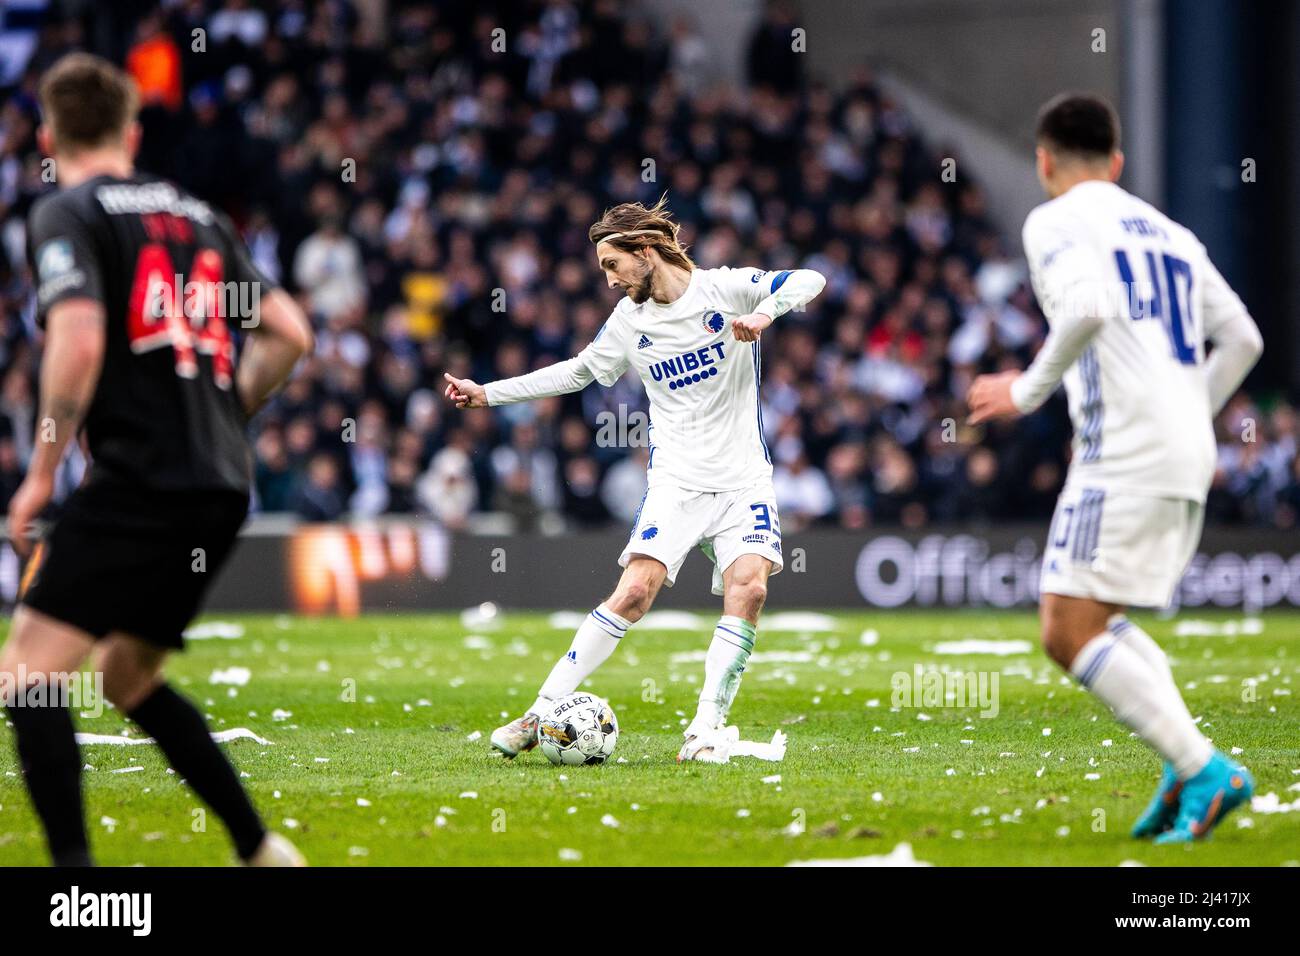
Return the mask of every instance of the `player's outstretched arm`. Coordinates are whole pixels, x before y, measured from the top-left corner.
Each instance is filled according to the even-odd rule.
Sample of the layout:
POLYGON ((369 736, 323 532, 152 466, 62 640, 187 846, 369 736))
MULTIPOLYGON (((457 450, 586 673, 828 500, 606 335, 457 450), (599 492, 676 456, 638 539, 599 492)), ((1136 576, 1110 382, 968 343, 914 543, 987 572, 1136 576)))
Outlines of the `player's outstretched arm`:
POLYGON ((88 298, 77 298, 56 303, 48 312, 40 381, 40 407, 32 456, 25 478, 9 504, 9 534, 16 550, 25 556, 32 522, 48 502, 52 494, 56 471, 68 444, 76 435, 93 398, 102 366, 106 343, 105 312, 103 304, 88 298))
POLYGON ((459 379, 445 372, 444 377, 448 383, 444 395, 459 408, 472 408, 515 403, 580 391, 595 379, 595 375, 581 355, 526 374, 481 385, 469 379, 459 379))
POLYGON ((261 298, 259 308, 259 321, 254 327, 239 362, 236 385, 239 398, 247 414, 251 416, 285 383, 299 359, 310 352, 314 346, 313 332, 306 316, 296 302, 283 289, 274 289, 261 298))
MULTIPOLYGON (((758 304, 751 313, 737 317, 732 323, 732 331, 737 340, 743 342, 758 341, 762 332, 778 317, 792 310, 801 308, 821 293, 826 283, 825 277, 819 272, 809 269, 797 269, 773 274, 763 274, 756 286, 760 288, 766 283, 769 293, 758 304)), ((741 290, 746 291, 742 284, 741 290)))
POLYGON ((1103 325, 1105 317, 1090 315, 1071 318, 1058 318, 1035 359, 1023 374, 1013 371, 977 377, 968 392, 967 400, 971 413, 968 420, 973 426, 994 418, 1030 413, 1040 407, 1059 385, 1065 372, 1074 364, 1103 325))

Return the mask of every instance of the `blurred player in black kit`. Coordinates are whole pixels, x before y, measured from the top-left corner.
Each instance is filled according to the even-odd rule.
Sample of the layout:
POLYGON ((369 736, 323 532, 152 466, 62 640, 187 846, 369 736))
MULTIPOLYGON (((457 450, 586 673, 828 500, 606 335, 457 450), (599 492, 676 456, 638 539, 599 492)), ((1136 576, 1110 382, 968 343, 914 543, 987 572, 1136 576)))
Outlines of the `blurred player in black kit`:
POLYGON ((268 832, 200 713, 165 682, 161 670, 168 652, 182 647, 182 634, 231 549, 248 510, 250 466, 244 423, 287 379, 299 358, 313 348, 312 328, 293 299, 260 275, 229 220, 168 182, 134 172, 132 163, 140 141, 135 87, 124 73, 103 59, 75 52, 58 61, 41 80, 39 146, 53 161, 59 191, 36 202, 28 219, 28 249, 37 284, 37 318, 46 331, 33 459, 9 509, 9 533, 17 551, 27 555, 32 522, 50 500, 55 472, 67 446, 83 427, 92 462, 88 477, 31 557, 9 637, 0 655, 0 678, 25 780, 56 865, 90 865, 80 786, 81 762, 69 711, 55 685, 78 671, 89 654, 108 700, 156 740, 172 766, 226 824, 240 859, 251 865, 303 865, 302 856, 283 836, 268 832), (237 325, 244 339, 237 358, 232 332, 237 325), (28 693, 43 683, 50 693, 28 693))

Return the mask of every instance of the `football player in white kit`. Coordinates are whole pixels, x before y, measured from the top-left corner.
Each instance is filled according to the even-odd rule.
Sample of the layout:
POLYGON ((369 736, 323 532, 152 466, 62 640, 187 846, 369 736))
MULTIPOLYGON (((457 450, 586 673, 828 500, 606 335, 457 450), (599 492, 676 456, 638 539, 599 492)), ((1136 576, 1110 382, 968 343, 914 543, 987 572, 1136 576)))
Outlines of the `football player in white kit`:
POLYGON ((1069 93, 1050 101, 1038 116, 1036 171, 1050 200, 1030 212, 1022 237, 1034 287, 1051 329, 1029 370, 978 377, 968 393, 972 423, 1035 411, 1064 379, 1074 431, 1072 460, 1045 547, 1040 585, 1042 638, 1047 652, 1165 759, 1157 794, 1133 828, 1133 835, 1168 844, 1205 837, 1228 812, 1249 800, 1254 784, 1248 772, 1211 746, 1189 715, 1160 646, 1123 614, 1127 606, 1167 607, 1200 539, 1204 501, 1217 463, 1212 421, 1262 353, 1262 339, 1247 310, 1209 260, 1205 248, 1192 233, 1117 185, 1123 162, 1114 112, 1104 99, 1069 93))
POLYGON ((614 651, 623 636, 650 608, 663 584, 672 586, 687 555, 697 545, 714 562, 713 591, 723 597, 723 614, 714 629, 696 714, 688 726, 678 760, 708 759, 715 751, 754 643, 769 576, 782 570, 781 532, 772 484, 772 464, 763 436, 759 395, 762 332, 776 318, 807 303, 823 290, 825 278, 813 270, 766 272, 755 269, 697 269, 677 239, 678 228, 661 200, 651 208, 633 202, 611 208, 588 232, 609 286, 626 292, 595 339, 575 357, 528 374, 482 385, 448 375, 447 397, 462 408, 500 405, 579 391, 595 380, 610 387, 630 368, 643 380, 650 402, 648 487, 619 563, 625 569, 614 592, 588 615, 524 715, 492 733, 491 744, 509 758, 536 745, 538 718, 551 701, 571 693, 614 651))

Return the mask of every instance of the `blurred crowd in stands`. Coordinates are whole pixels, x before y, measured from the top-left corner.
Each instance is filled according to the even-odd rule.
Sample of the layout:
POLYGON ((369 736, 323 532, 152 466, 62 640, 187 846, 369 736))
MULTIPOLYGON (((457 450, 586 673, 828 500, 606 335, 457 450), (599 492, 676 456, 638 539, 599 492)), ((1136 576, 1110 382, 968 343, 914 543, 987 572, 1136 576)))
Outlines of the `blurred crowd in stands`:
MULTIPOLYGON (((637 380, 526 405, 458 413, 441 397, 444 370, 483 381, 519 374, 578 352, 598 330, 617 300, 596 268, 586 229, 608 204, 667 196, 698 266, 814 267, 829 278, 825 292, 804 311, 783 317, 764 337, 764 414, 783 526, 922 526, 934 522, 1046 521, 1068 464, 1070 432, 1061 394, 1032 417, 978 431, 965 426, 963 394, 977 371, 1024 366, 1046 333, 1021 261, 994 224, 975 171, 959 160, 957 177, 940 175, 956 148, 930 142, 864 68, 834 90, 811 80, 790 48, 791 12, 775 3, 748 41, 744 87, 721 83, 710 48, 687 16, 663 23, 619 0, 557 0, 480 4, 391 1, 379 22, 349 0, 182 0, 104 4, 33 0, 44 16, 3 42, 24 49, 23 64, 0 79, 0 498, 12 494, 31 450, 39 353, 22 224, 33 199, 47 189, 34 139, 36 77, 63 52, 79 47, 112 56, 135 76, 143 97, 141 169, 170 177, 233 215, 263 272, 301 297, 318 331, 318 351, 254 425, 256 509, 321 520, 388 513, 430 515, 456 529, 477 524, 487 512, 510 516, 518 529, 630 522, 644 487, 645 448, 598 441, 602 422, 624 422, 647 405, 637 380)), ((1290 528, 1300 514, 1299 424, 1293 407, 1241 394, 1217 421, 1222 451, 1208 520, 1290 528)), ((84 464, 74 455, 63 481, 73 487, 84 464)))

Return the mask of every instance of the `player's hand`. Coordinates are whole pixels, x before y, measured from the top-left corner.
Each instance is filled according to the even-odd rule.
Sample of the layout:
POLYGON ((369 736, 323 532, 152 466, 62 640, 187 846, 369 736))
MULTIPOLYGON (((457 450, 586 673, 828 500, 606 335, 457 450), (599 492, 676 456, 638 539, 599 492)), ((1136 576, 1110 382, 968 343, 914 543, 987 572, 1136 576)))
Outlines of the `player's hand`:
POLYGON ((50 476, 34 473, 28 475, 19 486, 10 502, 8 513, 8 526, 10 541, 16 552, 23 557, 28 556, 33 546, 34 531, 32 523, 50 500, 53 492, 53 480, 50 476))
POLYGON ((742 342, 753 342, 758 341, 763 330, 772 324, 773 320, 771 316, 761 313, 753 313, 736 318, 732 322, 732 331, 736 340, 742 342))
POLYGON ((968 418, 968 424, 977 425, 995 418, 1022 414, 1012 400, 1011 386, 1022 373, 1018 371, 1013 370, 1000 373, 977 376, 968 391, 967 402, 971 412, 968 418))
POLYGON ((446 397, 460 409, 486 407, 488 403, 485 388, 469 379, 458 379, 445 372, 444 377, 448 383, 445 392, 446 397))

